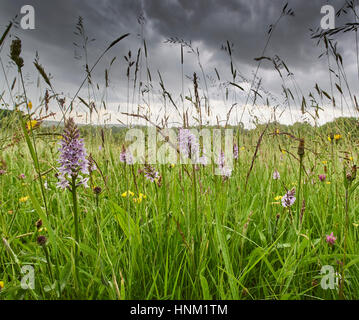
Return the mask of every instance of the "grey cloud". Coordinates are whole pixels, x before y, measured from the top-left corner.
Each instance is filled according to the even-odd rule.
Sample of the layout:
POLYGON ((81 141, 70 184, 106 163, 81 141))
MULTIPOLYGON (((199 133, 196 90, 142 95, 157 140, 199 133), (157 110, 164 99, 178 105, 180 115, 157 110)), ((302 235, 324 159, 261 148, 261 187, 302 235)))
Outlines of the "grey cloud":
MULTIPOLYGON (((145 0, 59 1, 29 0, 25 2, 34 6, 36 11, 36 30, 25 30, 17 29, 14 33, 23 39, 23 55, 27 62, 26 71, 36 77, 35 69, 30 65, 37 50, 40 55, 41 61, 47 70, 53 74, 57 89, 64 92, 73 93, 83 78, 83 61, 74 60, 74 47, 72 43, 77 39, 73 33, 78 16, 83 16, 87 34, 97 40, 89 45, 89 57, 92 62, 112 40, 127 32, 132 34, 124 42, 107 54, 101 64, 95 70, 94 79, 103 85, 104 71, 115 54, 118 58, 112 70, 112 84, 110 96, 112 103, 124 103, 126 94, 126 67, 123 57, 130 49, 134 56, 141 44, 138 35, 140 27, 136 20, 141 13, 145 16, 144 34, 148 46, 150 66, 155 83, 159 82, 156 70, 160 70, 166 85, 178 100, 180 81, 179 47, 163 43, 167 38, 178 37, 194 43, 200 48, 201 58, 206 62, 204 66, 205 72, 213 76, 214 66, 218 69, 222 75, 229 76, 228 56, 220 48, 227 40, 234 44, 234 62, 239 71, 249 78, 256 65, 254 58, 260 56, 266 41, 268 28, 279 16, 285 1, 250 0, 164 0, 145 0)), ((328 88, 328 79, 322 79, 327 72, 325 61, 316 59, 321 52, 310 37, 309 28, 318 28, 321 18, 320 7, 329 2, 324 0, 309 1, 293 0, 287 5, 295 11, 295 17, 283 17, 274 33, 265 55, 272 56, 277 54, 283 59, 296 76, 297 82, 305 94, 318 82, 323 83, 323 87, 328 88)), ((280 96, 281 82, 270 63, 263 63, 260 74, 267 89, 280 96)), ((25 4, 23 0, 2 1, 0 16, 0 26, 3 30, 9 19, 19 12, 21 6, 25 4)), ((195 56, 185 53, 185 74, 190 75, 195 71, 200 74, 195 56)), ((353 57, 353 37, 342 37, 340 46, 344 51, 344 57, 353 57)), ((347 65, 349 79, 355 79, 356 64, 347 65)), ((329 1, 337 10, 344 1, 329 1)), ((344 21, 339 18, 337 24, 344 21)))

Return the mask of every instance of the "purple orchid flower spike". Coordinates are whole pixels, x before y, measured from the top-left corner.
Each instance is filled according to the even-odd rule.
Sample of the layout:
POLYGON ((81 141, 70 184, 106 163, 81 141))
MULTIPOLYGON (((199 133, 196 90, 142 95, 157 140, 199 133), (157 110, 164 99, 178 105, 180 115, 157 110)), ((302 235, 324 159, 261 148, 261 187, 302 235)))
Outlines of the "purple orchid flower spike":
POLYGON ((79 174, 88 175, 89 173, 88 166, 89 162, 86 158, 87 154, 83 141, 80 137, 79 131, 73 119, 69 118, 65 123, 65 127, 60 144, 60 156, 58 160, 60 167, 58 168, 59 174, 58 176, 59 180, 56 187, 64 189, 68 187, 75 181, 75 186, 83 185, 87 187, 88 178, 84 178, 79 174))
POLYGON ((281 202, 283 207, 288 208, 286 207, 291 207, 294 203, 296 199, 295 194, 295 188, 294 188, 290 190, 282 197, 281 202))

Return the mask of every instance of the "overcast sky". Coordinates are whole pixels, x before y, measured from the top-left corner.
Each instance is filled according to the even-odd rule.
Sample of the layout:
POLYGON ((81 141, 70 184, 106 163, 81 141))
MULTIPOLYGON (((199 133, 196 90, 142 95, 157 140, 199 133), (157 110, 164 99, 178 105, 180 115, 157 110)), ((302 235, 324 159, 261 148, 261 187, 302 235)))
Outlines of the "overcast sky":
MULTIPOLYGON (((12 37, 17 36, 22 40, 26 78, 29 94, 35 105, 44 94, 46 87, 44 82, 37 88, 38 74, 32 63, 38 51, 40 62, 51 76, 56 91, 70 98, 77 90, 85 76, 84 70, 85 56, 81 48, 76 48, 74 42, 80 45, 82 41, 74 33, 78 17, 82 16, 86 34, 95 41, 88 43, 88 58, 90 67, 108 45, 115 39, 126 33, 130 34, 109 51, 94 71, 92 79, 95 86, 88 96, 87 84, 79 95, 87 101, 95 100, 98 110, 103 99, 111 114, 111 122, 126 121, 120 112, 127 112, 127 84, 125 55, 131 50, 132 60, 136 60, 137 50, 141 48, 140 70, 137 76, 143 83, 143 89, 147 82, 146 63, 142 39, 146 40, 148 55, 147 63, 151 73, 153 88, 151 94, 138 97, 137 90, 132 104, 132 91, 134 76, 132 66, 130 78, 130 112, 139 104, 146 110, 145 103, 150 103, 153 121, 162 116, 164 111, 160 91, 158 70, 168 91, 181 112, 183 107, 180 97, 182 86, 180 44, 165 43, 167 39, 176 37, 192 44, 192 48, 199 50, 201 63, 206 80, 205 82, 196 55, 184 49, 184 94, 189 96, 193 89, 190 79, 195 71, 199 78, 199 87, 201 97, 208 90, 211 112, 206 121, 226 120, 226 114, 233 104, 237 103, 232 112, 232 122, 240 119, 248 125, 255 114, 262 121, 269 120, 274 105, 278 104, 278 116, 280 121, 287 123, 307 118, 300 115, 300 101, 302 94, 309 100, 308 93, 313 92, 315 84, 330 93, 329 73, 326 58, 317 59, 323 51, 310 36, 309 28, 318 29, 323 16, 320 12, 322 6, 329 3, 338 11, 346 1, 321 1, 290 0, 287 9, 291 8, 295 15, 282 18, 273 33, 265 54, 268 58, 277 55, 284 60, 294 77, 289 78, 284 71, 285 84, 293 93, 297 101, 291 103, 291 113, 284 103, 282 88, 283 83, 270 62, 264 60, 257 75, 261 80, 261 93, 263 100, 258 97, 257 107, 248 107, 241 118, 247 94, 227 83, 232 80, 228 53, 220 48, 228 41, 232 46, 232 58, 237 72, 236 83, 248 90, 258 63, 254 58, 260 57, 268 37, 269 26, 277 20, 286 1, 278 0, 92 0, 84 1, 66 0, 1 0, 0 35, 10 20, 17 14, 21 17, 20 10, 23 5, 30 4, 35 8, 35 30, 13 29, 0 54, 10 85, 15 75, 15 68, 9 68, 9 45, 12 37), (105 90, 105 70, 116 55, 111 69, 109 87, 105 90), (230 88, 228 100, 225 100, 225 86, 230 88), (144 17, 142 31, 138 19, 140 15, 144 17), (264 107, 267 96, 270 100, 271 108, 264 107), (218 82, 215 67, 221 77, 218 82), (282 109, 287 110, 280 116, 282 109), (75 60, 75 55, 82 57, 75 60)), ((338 47, 343 57, 346 75, 353 95, 359 86, 355 50, 355 35, 352 31, 345 36, 337 36, 338 47)), ((350 100, 342 101, 338 98, 336 111, 329 107, 328 99, 322 101, 325 112, 320 113, 320 122, 331 120, 333 116, 354 114, 350 100)), ((166 99, 166 111, 172 121, 179 121, 175 107, 166 99)), ((347 14, 336 19, 336 26, 349 22, 354 22, 354 14, 347 14)), ((0 93, 8 91, 2 69, 0 75, 0 93)), ((83 116, 86 108, 77 98, 75 110, 83 116)), ((101 121, 109 117, 101 106, 101 121)), ((185 100, 184 109, 191 108, 191 103, 185 100)), ((58 111, 53 102, 52 109, 58 111)), ((9 99, 7 92, 3 99, 9 99)), ((196 116, 192 108, 190 114, 196 116)))

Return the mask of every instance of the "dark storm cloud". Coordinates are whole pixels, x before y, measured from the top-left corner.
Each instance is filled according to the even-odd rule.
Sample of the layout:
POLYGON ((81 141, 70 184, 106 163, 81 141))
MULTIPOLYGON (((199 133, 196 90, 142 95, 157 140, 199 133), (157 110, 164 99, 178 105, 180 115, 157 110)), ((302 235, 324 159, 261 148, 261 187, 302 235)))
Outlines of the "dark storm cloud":
MULTIPOLYGON (((96 38, 95 42, 89 44, 89 60, 93 61, 111 41, 129 31, 132 34, 109 53, 97 68, 94 76, 98 82, 103 82, 104 69, 115 54, 118 58, 112 72, 113 81, 111 101, 117 103, 125 101, 126 85, 125 73, 126 67, 123 57, 130 48, 134 55, 141 44, 139 36, 140 28, 136 18, 141 14, 145 17, 144 34, 147 43, 151 70, 157 83, 157 68, 161 71, 166 84, 178 97, 180 83, 178 75, 180 71, 178 47, 163 42, 170 37, 177 37, 193 43, 200 50, 206 73, 212 73, 215 67, 223 74, 229 73, 228 56, 220 48, 227 40, 234 44, 234 60, 236 67, 250 78, 251 72, 256 64, 254 58, 260 56, 267 39, 268 26, 274 23, 280 14, 285 2, 280 0, 221 0, 133 0, 117 1, 113 0, 83 1, 8 0, 2 1, 0 15, 0 28, 4 29, 9 19, 19 13, 22 5, 29 4, 34 6, 36 14, 36 30, 25 30, 18 29, 13 33, 23 40, 23 55, 26 62, 26 71, 36 79, 36 74, 30 63, 34 59, 35 51, 39 51, 41 62, 47 71, 53 75, 57 90, 73 94, 83 79, 83 60, 74 60, 74 42, 80 40, 73 34, 78 17, 83 16, 86 31, 90 38, 96 38)), ((319 27, 321 17, 320 10, 321 6, 329 2, 324 0, 309 1, 291 0, 287 6, 295 11, 295 17, 283 17, 276 29, 266 52, 267 56, 279 55, 296 76, 299 85, 305 93, 313 88, 316 82, 328 76, 324 62, 317 59, 321 51, 310 37, 309 29, 319 27)), ((278 94, 281 89, 281 82, 269 63, 263 63, 261 74, 268 89, 278 94)), ((195 56, 186 54, 185 73, 189 75, 194 71, 199 71, 195 56)), ((353 52, 345 47, 354 48, 351 43, 352 39, 345 39, 341 45, 345 49, 344 56, 351 56, 353 52)), ((347 70, 349 78, 354 77, 355 66, 350 65, 347 70)), ((329 1, 338 10, 344 1, 329 1)))

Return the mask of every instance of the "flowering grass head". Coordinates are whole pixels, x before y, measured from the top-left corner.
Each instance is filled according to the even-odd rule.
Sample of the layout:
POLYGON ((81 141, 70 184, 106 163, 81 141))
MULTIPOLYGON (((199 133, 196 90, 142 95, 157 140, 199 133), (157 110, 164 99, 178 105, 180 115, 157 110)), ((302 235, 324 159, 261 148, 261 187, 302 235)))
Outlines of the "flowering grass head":
POLYGON ((75 187, 82 185, 88 188, 87 184, 88 178, 84 178, 79 174, 88 175, 89 173, 89 163, 86 158, 87 154, 83 141, 80 137, 79 129, 77 127, 73 119, 69 118, 65 123, 64 133, 60 142, 60 156, 58 160, 60 167, 58 168, 59 174, 58 176, 59 180, 56 187, 64 189, 70 186, 70 180, 75 181, 75 187))

